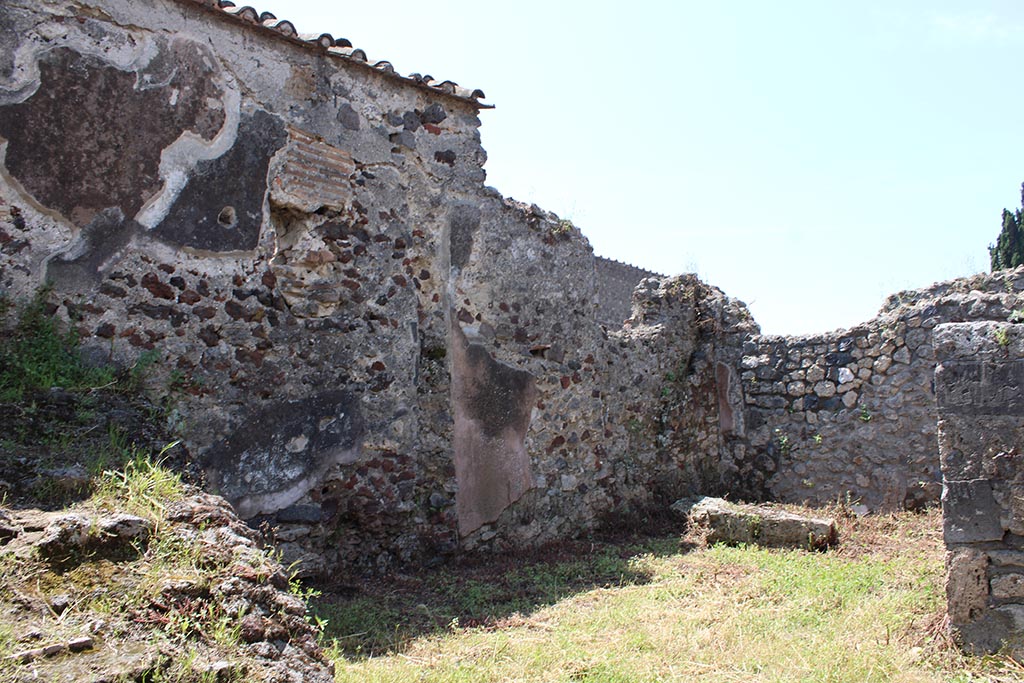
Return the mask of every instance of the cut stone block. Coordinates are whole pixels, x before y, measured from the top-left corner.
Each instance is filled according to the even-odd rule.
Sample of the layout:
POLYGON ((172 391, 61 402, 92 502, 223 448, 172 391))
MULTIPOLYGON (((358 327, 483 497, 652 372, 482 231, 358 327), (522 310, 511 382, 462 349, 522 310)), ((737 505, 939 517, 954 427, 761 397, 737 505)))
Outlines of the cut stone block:
POLYGON ((717 543, 736 544, 754 544, 766 547, 820 549, 833 545, 839 540, 834 520, 804 516, 765 506, 734 504, 719 498, 704 497, 697 499, 682 499, 673 504, 672 509, 679 514, 688 517, 690 524, 707 530, 706 543, 711 544, 717 543))
POLYGON ((998 599, 1019 599, 1024 598, 1024 575, 1015 573, 992 577, 990 584, 992 597, 998 599))
POLYGON ((988 603, 989 591, 987 576, 988 557, 982 552, 971 548, 965 548, 948 552, 946 560, 947 573, 946 588, 949 618, 953 625, 967 624, 978 619, 984 612, 988 603))
POLYGON ((967 481, 945 481, 945 488, 942 496, 945 544, 970 543, 1003 540, 1004 530, 1000 521, 1000 509, 994 498, 990 480, 976 479, 967 481))

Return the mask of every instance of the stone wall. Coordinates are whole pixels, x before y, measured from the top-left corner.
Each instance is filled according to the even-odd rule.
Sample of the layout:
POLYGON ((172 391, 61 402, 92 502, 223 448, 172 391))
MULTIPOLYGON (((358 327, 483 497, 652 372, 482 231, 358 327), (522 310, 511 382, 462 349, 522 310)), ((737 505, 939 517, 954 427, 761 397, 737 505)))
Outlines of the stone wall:
POLYGON ((271 529, 286 558, 308 575, 348 568, 367 570, 464 548, 532 544, 585 531, 612 515, 700 490, 721 491, 736 471, 719 457, 724 443, 743 434, 742 399, 734 369, 750 327, 745 307, 691 277, 645 281, 626 327, 610 334, 599 325, 596 259, 581 232, 553 214, 515 203, 486 188, 479 134, 479 93, 397 75, 329 36, 300 41, 283 21, 198 0, 93 0, 39 4, 17 0, 0 5, 0 159, 0 287, 6 297, 26 299, 48 281, 55 313, 78 331, 87 357, 128 367, 144 357, 160 359, 148 372, 149 390, 170 397, 169 419, 187 442, 209 488, 228 497, 244 518, 271 529))
POLYGON ((807 337, 762 337, 745 306, 692 276, 645 279, 646 271, 597 258, 580 230, 553 214, 509 200, 486 187, 479 133, 480 92, 397 74, 329 35, 300 40, 286 22, 200 0, 15 2, 0 7, 0 292, 24 300, 49 282, 54 313, 78 331, 87 358, 127 366, 156 358, 147 379, 152 392, 169 398, 168 419, 185 438, 209 488, 228 497, 244 518, 270 528, 286 558, 307 574, 374 569, 457 550, 531 545, 584 532, 618 516, 695 493, 826 503, 846 496, 870 508, 916 506, 938 501, 940 476, 935 440, 933 329, 943 321, 1004 320, 1023 304, 1024 270, 980 276, 893 296, 875 319, 850 330, 807 337))
POLYGON ((598 308, 598 321, 611 330, 619 329, 627 318, 631 315, 632 293, 641 280, 653 277, 665 277, 656 273, 608 258, 597 257, 595 261, 597 280, 598 308))
POLYGON ((1001 323, 944 324, 935 329, 934 346, 939 363, 935 375, 939 420, 939 441, 944 487, 943 497, 944 537, 947 549, 947 594, 950 623, 955 636, 969 649, 979 653, 995 652, 1005 645, 1018 658, 1024 651, 1024 451, 1024 326, 1001 323))
POLYGON ((933 376, 936 361, 932 334, 939 323, 984 320, 1004 321, 1024 304, 1024 270, 1018 269, 936 284, 926 289, 890 296, 877 317, 854 328, 821 335, 792 337, 754 336, 745 345, 741 368, 749 438, 737 446, 736 460, 746 463, 741 493, 747 497, 823 504, 841 499, 865 505, 869 509, 915 507, 938 502, 941 478, 936 443, 936 419, 933 376))

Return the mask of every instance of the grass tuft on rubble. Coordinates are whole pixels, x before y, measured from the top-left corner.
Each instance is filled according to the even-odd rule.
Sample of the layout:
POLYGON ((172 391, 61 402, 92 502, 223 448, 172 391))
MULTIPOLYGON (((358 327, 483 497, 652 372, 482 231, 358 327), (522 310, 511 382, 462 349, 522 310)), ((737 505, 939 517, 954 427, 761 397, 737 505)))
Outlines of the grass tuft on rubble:
MULTIPOLYGON (((9 656, 38 644, 66 642, 99 630, 104 640, 124 638, 128 653, 132 641, 143 637, 152 646, 147 651, 166 653, 143 664, 151 670, 142 678, 148 683, 199 683, 243 680, 241 673, 209 671, 210 659, 218 653, 226 660, 240 646, 239 617, 218 601, 209 599, 209 589, 216 578, 230 572, 230 562, 216 559, 194 533, 183 533, 162 522, 169 506, 189 493, 178 475, 151 458, 136 453, 124 469, 103 471, 91 497, 67 509, 65 513, 99 514, 112 512, 136 515, 153 522, 153 533, 131 553, 132 557, 86 556, 66 567, 50 565, 29 548, 4 547, 0 552, 0 612, 5 615, 0 627, 0 680, 23 680, 35 665, 13 662, 9 656), (35 633, 30 641, 15 639, 15 633, 35 633), (168 586, 182 589, 177 597, 168 593, 168 586)), ((90 656, 77 655, 66 659, 67 677, 81 666, 82 680, 89 680, 90 656)), ((104 648, 117 651, 122 645, 104 648)))

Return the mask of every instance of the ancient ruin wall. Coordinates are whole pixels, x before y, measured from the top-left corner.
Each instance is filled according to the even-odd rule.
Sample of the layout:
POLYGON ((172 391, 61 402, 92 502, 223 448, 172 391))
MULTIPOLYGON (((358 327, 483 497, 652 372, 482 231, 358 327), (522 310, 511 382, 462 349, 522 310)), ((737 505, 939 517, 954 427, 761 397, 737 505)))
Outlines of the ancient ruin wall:
MULTIPOLYGON (((109 2, 51 9, 6 2, 1 11, 12 63, 2 96, 0 134, 6 139, 3 196, 11 219, 4 228, 3 287, 24 297, 49 280, 61 313, 77 326, 89 354, 129 365, 147 351, 162 358, 151 378, 155 390, 176 393, 175 418, 202 465, 209 486, 229 497, 243 516, 280 515, 285 558, 319 562, 329 532, 336 534, 326 561, 348 556, 356 545, 375 562, 377 546, 415 523, 419 500, 430 496, 436 482, 422 475, 432 424, 419 410, 416 382, 423 341, 447 336, 445 288, 443 234, 456 198, 476 191, 483 178, 476 103, 414 87, 397 87, 387 74, 346 63, 277 36, 264 36, 244 21, 190 2, 109 2)), ((422 543, 445 543, 452 525, 443 512, 422 543)))
POLYGON ((610 335, 598 325, 595 259, 579 230, 548 213, 514 203, 485 188, 476 99, 404 79, 359 61, 353 51, 265 29, 250 11, 228 13, 194 0, 93 0, 76 4, 9 2, 0 7, 0 134, 4 164, 0 182, 0 287, 12 298, 27 298, 49 281, 56 313, 77 329, 89 358, 130 366, 146 354, 159 359, 148 374, 152 391, 172 396, 171 420, 186 438, 210 488, 226 495, 243 516, 272 529, 287 561, 310 575, 349 565, 369 569, 467 547, 538 543, 593 527, 603 516, 698 490, 720 490, 725 479, 718 450, 743 430, 742 403, 734 370, 749 317, 742 306, 691 277, 648 282, 627 328, 610 335))
POLYGON ((750 339, 744 348, 741 371, 747 410, 748 441, 736 445, 736 461, 746 463, 739 493, 748 497, 821 504, 843 499, 875 509, 892 509, 938 503, 941 479, 936 442, 936 416, 933 376, 936 360, 933 341, 934 328, 940 323, 982 320, 1004 321, 1024 304, 1024 270, 1019 269, 956 280, 890 297, 877 317, 857 327, 828 334, 796 337, 763 336, 750 339))
POLYGON ((1005 645, 1018 657, 1024 649, 1024 449, 1024 326, 999 323, 941 324, 934 332, 934 348, 939 363, 935 375, 939 422, 939 444, 944 487, 943 498, 944 537, 947 549, 947 592, 949 621, 955 636, 969 649, 981 654, 995 652, 1005 645))
POLYGON ((654 277, 665 277, 656 273, 608 258, 596 257, 595 262, 597 279, 598 311, 598 321, 611 330, 619 329, 632 312, 632 293, 641 280, 654 277))
POLYGON ((186 438, 210 488, 227 495, 242 515, 273 530, 286 559, 312 574, 347 566, 369 569, 466 548, 535 544, 585 531, 609 517, 695 492, 823 503, 847 496, 873 509, 937 501, 940 480, 935 440, 933 328, 943 321, 1004 319, 1021 306, 1024 270, 960 280, 892 298, 877 318, 851 330, 810 337, 761 337, 745 306, 691 276, 641 280, 624 325, 608 325, 601 308, 609 262, 596 260, 581 231, 551 213, 516 203, 485 187, 477 101, 463 89, 431 87, 359 61, 354 51, 268 30, 245 12, 231 14, 194 0, 94 0, 73 5, 9 2, 0 7, 0 285, 7 296, 25 298, 50 281, 55 312, 77 328, 90 359, 131 365, 147 354, 160 359, 149 375, 152 391, 172 396, 170 418, 186 438))

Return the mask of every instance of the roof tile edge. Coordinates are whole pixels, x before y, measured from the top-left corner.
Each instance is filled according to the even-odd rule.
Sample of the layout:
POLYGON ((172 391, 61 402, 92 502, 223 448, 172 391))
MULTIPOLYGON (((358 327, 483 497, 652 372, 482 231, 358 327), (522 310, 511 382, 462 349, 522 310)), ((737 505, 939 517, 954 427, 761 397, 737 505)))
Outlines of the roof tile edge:
POLYGON ((643 268, 627 262, 623 262, 613 258, 603 256, 595 255, 595 260, 602 260, 616 265, 623 266, 648 273, 651 273, 653 277, 664 278, 668 276, 646 268, 643 268))
POLYGON ((482 90, 466 88, 451 81, 427 80, 417 74, 406 76, 399 74, 388 60, 369 60, 363 50, 353 47, 349 41, 343 38, 336 39, 329 33, 298 33, 294 24, 287 20, 280 20, 270 12, 259 12, 251 6, 237 6, 229 0, 174 0, 179 3, 204 9, 225 18, 318 52, 371 70, 433 94, 456 99, 480 109, 491 109, 495 106, 478 101, 486 97, 482 90))

